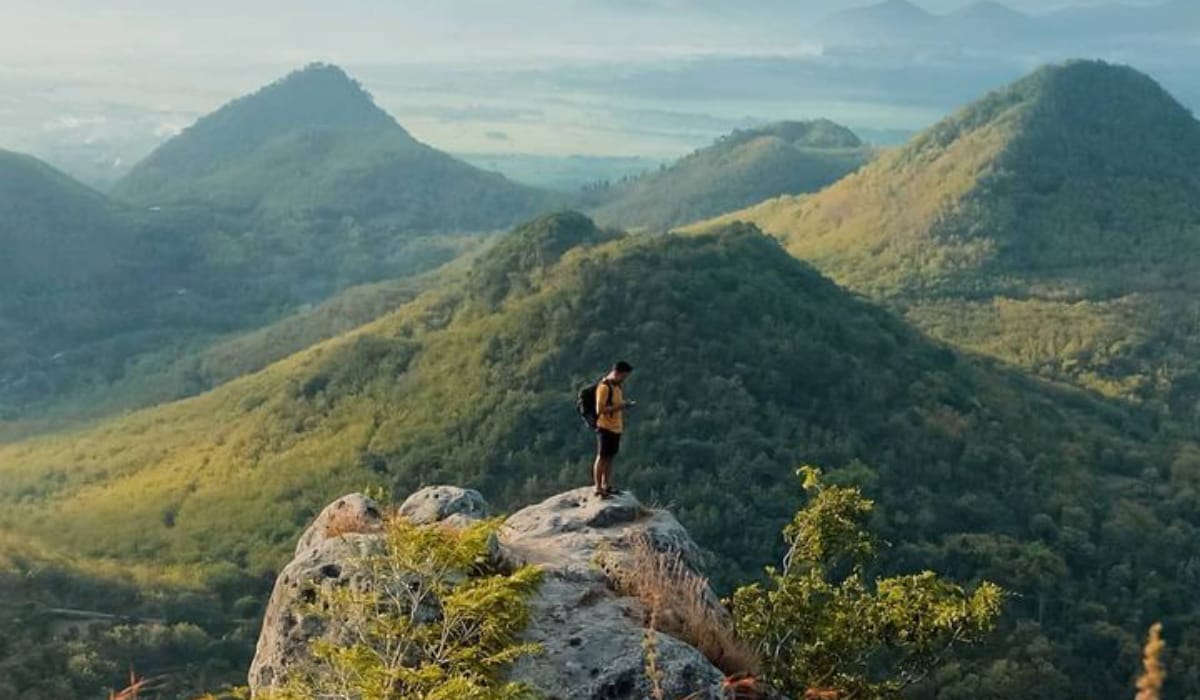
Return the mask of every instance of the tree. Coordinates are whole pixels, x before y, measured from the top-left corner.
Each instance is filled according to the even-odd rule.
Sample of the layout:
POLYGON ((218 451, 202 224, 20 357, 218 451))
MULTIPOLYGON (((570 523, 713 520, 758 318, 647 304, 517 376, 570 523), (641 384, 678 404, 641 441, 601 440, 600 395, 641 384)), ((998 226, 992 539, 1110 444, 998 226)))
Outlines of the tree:
POLYGON ((930 572, 868 581, 864 571, 873 559, 878 545, 864 526, 875 505, 856 488, 825 485, 817 468, 804 467, 799 470, 809 501, 783 530, 789 548, 781 570, 767 568, 767 581, 738 588, 733 599, 733 613, 739 636, 754 646, 761 657, 764 677, 786 693, 799 698, 812 689, 837 691, 839 697, 867 700, 895 697, 901 690, 929 674, 953 645, 978 641, 993 628, 1001 610, 1003 594, 998 586, 985 582, 970 593, 930 572))
POLYGON ((363 558, 363 584, 325 592, 311 609, 329 621, 334 638, 317 638, 310 644, 311 662, 291 675, 283 688, 270 696, 272 700, 305 700, 316 697, 337 700, 521 700, 537 697, 529 687, 502 679, 503 670, 519 657, 536 651, 538 647, 517 640, 529 617, 527 598, 536 588, 541 576, 536 568, 526 566, 508 574, 495 568, 489 553, 496 523, 482 523, 460 530, 416 526, 398 517, 388 521, 383 550, 363 558))

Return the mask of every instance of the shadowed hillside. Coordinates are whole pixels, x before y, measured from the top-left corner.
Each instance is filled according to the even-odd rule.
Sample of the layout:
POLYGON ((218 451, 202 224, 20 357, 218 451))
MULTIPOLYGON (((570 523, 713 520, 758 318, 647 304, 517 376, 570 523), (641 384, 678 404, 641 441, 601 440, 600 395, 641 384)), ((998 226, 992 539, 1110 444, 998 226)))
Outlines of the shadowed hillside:
MULTIPOLYGON (((472 167, 415 140, 338 68, 317 63, 215 111, 157 149, 121 183, 112 202, 32 159, 6 153, 0 162, 0 241, 14 253, 0 261, 0 332, 0 422, 0 435, 27 434, 61 424, 192 395, 241 372, 206 366, 206 348, 312 307, 349 287, 407 277, 437 268, 480 243, 485 237, 551 205, 551 196, 472 167)), ((261 367, 260 354, 233 362, 236 367, 261 367)), ((284 344, 270 359, 301 349, 305 344, 284 344)), ((311 343, 330 334, 300 332, 311 343)))

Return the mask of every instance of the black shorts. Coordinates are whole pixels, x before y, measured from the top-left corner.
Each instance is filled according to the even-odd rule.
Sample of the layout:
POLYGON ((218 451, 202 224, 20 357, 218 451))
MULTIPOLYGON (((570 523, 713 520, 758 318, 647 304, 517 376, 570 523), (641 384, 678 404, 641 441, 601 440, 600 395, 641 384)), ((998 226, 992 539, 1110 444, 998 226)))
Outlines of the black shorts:
POLYGON ((603 429, 597 429, 597 448, 599 457, 610 458, 616 456, 620 448, 621 434, 603 429))

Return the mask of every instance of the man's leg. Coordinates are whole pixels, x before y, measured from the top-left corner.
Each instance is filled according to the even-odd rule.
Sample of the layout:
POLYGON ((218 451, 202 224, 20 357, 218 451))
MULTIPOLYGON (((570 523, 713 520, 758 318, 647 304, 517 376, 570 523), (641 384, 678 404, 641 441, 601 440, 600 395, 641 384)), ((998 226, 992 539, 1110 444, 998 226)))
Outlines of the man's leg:
POLYGON ((615 460, 615 453, 605 459, 602 472, 603 489, 605 493, 609 493, 612 491, 611 478, 613 464, 615 460))
POLYGON ((593 480, 594 486, 597 492, 601 492, 603 488, 603 482, 606 458, 598 451, 597 455, 594 461, 593 468, 593 480))

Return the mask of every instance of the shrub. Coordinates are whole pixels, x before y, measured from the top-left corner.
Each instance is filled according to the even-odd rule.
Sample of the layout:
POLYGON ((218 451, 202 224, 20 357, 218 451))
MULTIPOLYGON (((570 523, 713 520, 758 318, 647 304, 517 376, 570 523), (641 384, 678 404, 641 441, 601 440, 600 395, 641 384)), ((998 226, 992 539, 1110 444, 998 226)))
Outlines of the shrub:
POLYGON ((1001 610, 1002 592, 997 586, 984 582, 971 594, 930 572, 867 582, 864 569, 874 556, 875 544, 864 525, 874 506, 857 488, 825 486, 816 468, 806 467, 800 470, 810 500, 783 531, 789 547, 782 571, 768 568, 766 585, 757 583, 737 589, 732 604, 737 633, 760 653, 764 678, 792 697, 808 697, 817 692, 865 700, 891 698, 936 667, 948 649, 957 644, 979 640, 992 629, 1001 610))
POLYGON ((503 670, 520 656, 536 652, 536 648, 517 639, 529 618, 527 599, 539 583, 540 573, 530 566, 507 573, 496 568, 489 553, 496 526, 492 521, 461 530, 418 527, 399 517, 386 522, 383 551, 363 558, 360 582, 322 594, 310 611, 328 620, 333 634, 310 643, 311 660, 291 675, 283 688, 271 694, 271 700, 305 700, 316 697, 332 700, 512 700, 535 697, 530 687, 502 680, 503 670))

